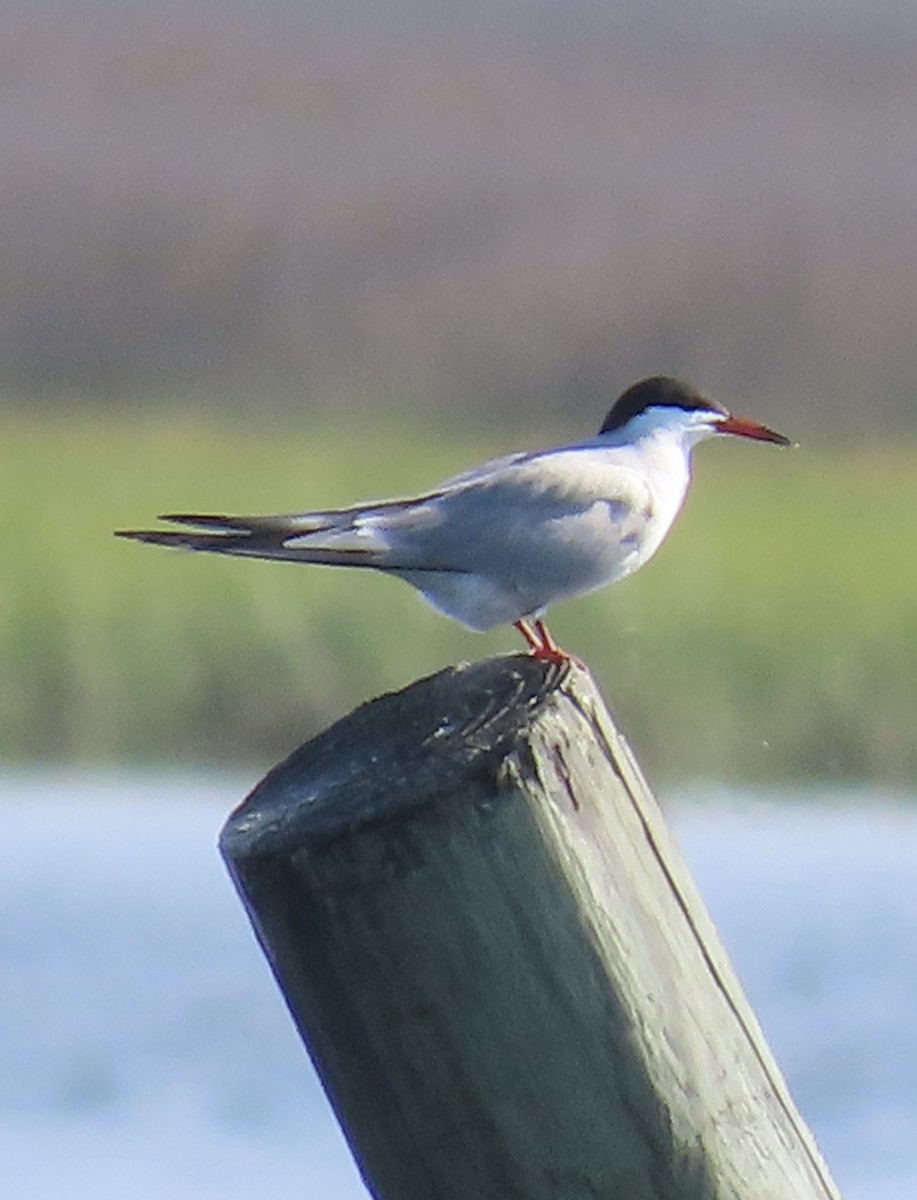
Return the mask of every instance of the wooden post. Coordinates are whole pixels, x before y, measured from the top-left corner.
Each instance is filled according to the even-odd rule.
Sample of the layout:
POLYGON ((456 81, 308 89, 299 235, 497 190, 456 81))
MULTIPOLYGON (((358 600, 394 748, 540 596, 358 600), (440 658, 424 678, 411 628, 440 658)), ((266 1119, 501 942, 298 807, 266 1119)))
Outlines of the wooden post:
POLYGON ((360 708, 276 767, 232 816, 222 834, 221 849, 371 1193, 379 1200, 818 1200, 839 1195, 793 1103, 656 804, 586 671, 519 656, 453 668, 360 708))

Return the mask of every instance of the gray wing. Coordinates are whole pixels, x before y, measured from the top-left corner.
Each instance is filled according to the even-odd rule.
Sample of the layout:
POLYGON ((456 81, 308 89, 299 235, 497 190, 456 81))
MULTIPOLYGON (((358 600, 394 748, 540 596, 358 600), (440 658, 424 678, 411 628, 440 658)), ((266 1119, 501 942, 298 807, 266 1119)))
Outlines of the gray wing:
POLYGON ((457 477, 437 493, 416 502, 416 506, 389 512, 383 517, 386 542, 409 565, 434 570, 456 570, 506 582, 519 590, 575 594, 635 569, 645 527, 652 514, 652 498, 645 480, 631 469, 617 463, 605 452, 588 449, 571 449, 536 455, 521 455, 493 464, 491 469, 457 477))
POLYGON ((147 543, 240 556, 334 565, 367 567, 408 577, 420 573, 461 573, 490 578, 523 592, 540 591, 550 579, 569 580, 570 595, 620 575, 635 551, 649 510, 649 489, 638 474, 610 460, 608 453, 584 448, 509 456, 455 477, 424 496, 338 510, 265 516, 167 514, 160 519, 190 528, 179 530, 123 530, 117 535, 147 543))
POLYGON ((160 515, 159 520, 189 527, 185 529, 137 530, 117 530, 116 536, 144 543, 188 550, 262 559, 395 570, 401 565, 417 566, 413 561, 402 564, 383 532, 388 521, 404 510, 415 508, 420 513, 427 498, 395 501, 374 506, 298 514, 255 516, 178 513, 160 515))
MULTIPOLYGON (((250 515, 186 513, 160 514, 158 520, 189 528, 152 530, 146 529, 117 530, 115 536, 148 544, 227 555, 334 565, 363 566, 380 570, 425 569, 419 559, 433 551, 424 533, 443 522, 441 503, 464 486, 527 457, 524 452, 498 459, 445 481, 434 492, 418 497, 295 514, 250 515), (393 546, 386 532, 389 528, 399 530, 398 547, 393 546)), ((439 556, 435 570, 450 570, 439 556)))

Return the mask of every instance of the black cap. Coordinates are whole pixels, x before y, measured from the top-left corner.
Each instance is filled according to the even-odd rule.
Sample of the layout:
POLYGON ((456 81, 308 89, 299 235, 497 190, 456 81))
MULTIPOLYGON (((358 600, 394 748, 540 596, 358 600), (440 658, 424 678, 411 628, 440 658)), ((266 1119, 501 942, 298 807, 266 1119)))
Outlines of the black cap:
POLYGON ((671 407, 686 411, 701 410, 728 415, 727 410, 717 403, 708 399, 688 384, 670 376, 651 376, 635 383, 622 393, 610 410, 599 432, 603 434, 621 428, 634 417, 651 408, 671 407))

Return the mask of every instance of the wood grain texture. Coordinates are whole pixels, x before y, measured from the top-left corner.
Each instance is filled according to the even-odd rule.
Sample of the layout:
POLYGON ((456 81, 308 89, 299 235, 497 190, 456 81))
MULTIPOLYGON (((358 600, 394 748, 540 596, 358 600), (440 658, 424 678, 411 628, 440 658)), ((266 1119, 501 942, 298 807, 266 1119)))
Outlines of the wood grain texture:
POLYGON ((358 709, 274 769, 228 821, 220 844, 255 928, 373 1195, 382 1200, 819 1200, 838 1195, 788 1091, 638 767, 584 669, 550 666, 522 656, 452 668, 358 709))

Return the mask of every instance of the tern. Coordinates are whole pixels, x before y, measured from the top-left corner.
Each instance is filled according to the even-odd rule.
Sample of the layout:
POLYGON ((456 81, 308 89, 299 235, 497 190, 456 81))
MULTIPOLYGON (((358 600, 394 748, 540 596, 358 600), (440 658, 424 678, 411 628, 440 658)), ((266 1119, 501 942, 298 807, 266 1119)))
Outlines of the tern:
POLYGON ((710 437, 729 435, 787 446, 790 440, 755 420, 739 417, 676 378, 655 375, 633 384, 614 402, 597 434, 571 444, 507 455, 450 478, 427 493, 414 497, 290 515, 239 516, 174 513, 158 518, 191 529, 117 531, 117 536, 152 544, 263 559, 372 569, 406 580, 431 606, 476 631, 513 623, 536 657, 561 662, 569 657, 549 634, 543 618, 550 604, 578 596, 631 575, 653 556, 672 526, 688 491, 693 446, 710 437))

